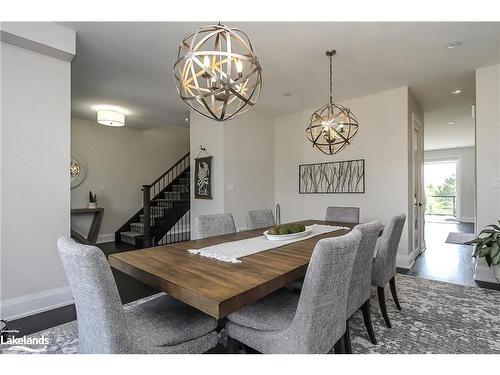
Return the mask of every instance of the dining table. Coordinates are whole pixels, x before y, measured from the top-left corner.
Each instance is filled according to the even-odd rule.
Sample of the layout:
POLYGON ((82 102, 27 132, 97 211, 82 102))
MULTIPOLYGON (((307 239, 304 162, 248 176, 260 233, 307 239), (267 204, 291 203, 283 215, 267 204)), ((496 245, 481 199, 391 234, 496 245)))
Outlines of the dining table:
POLYGON ((229 263, 190 253, 189 250, 261 236, 267 228, 244 231, 223 235, 113 254, 109 256, 108 261, 112 267, 197 309, 217 319, 221 319, 233 312, 266 296, 304 276, 316 244, 320 239, 341 236, 346 234, 357 224, 317 220, 304 220, 295 222, 307 226, 314 224, 339 226, 344 228, 315 236, 240 258, 241 263, 229 263))

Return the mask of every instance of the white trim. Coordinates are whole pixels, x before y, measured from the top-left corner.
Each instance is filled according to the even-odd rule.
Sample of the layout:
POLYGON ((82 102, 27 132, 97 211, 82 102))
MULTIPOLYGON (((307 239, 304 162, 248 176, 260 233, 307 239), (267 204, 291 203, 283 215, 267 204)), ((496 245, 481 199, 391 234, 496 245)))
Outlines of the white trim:
POLYGON ((3 42, 65 61, 70 62, 73 60, 76 54, 76 31, 63 27, 51 22, 2 22, 0 25, 0 40, 3 42))
POLYGON ((104 234, 99 234, 97 238, 97 244, 108 242, 114 242, 115 240, 115 234, 113 233, 106 233, 104 234))
POLYGON ((415 258, 414 256, 414 252, 413 252, 409 254, 402 254, 398 252, 396 258, 396 267, 408 270, 410 270, 414 263, 415 258))
POLYGON ((45 291, 5 300, 1 302, 1 310, 0 314, 3 319, 12 320, 39 313, 74 303, 72 294, 69 286, 66 286, 45 291))
POLYGON ((473 217, 462 217, 461 219, 460 217, 460 222, 469 223, 475 223, 475 221, 473 217))

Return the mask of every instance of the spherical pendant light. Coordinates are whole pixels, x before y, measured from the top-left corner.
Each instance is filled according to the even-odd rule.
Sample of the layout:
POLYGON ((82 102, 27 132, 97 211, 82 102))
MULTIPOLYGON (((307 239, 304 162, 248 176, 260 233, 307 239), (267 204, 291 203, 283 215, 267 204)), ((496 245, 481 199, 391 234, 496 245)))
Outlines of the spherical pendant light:
POLYGON ((347 108, 333 102, 333 57, 337 51, 332 50, 325 53, 330 58, 330 98, 329 103, 316 110, 311 116, 306 131, 306 137, 312 144, 322 152, 329 155, 333 155, 342 150, 349 145, 351 141, 357 133, 358 129, 358 123, 354 114, 347 108))
POLYGON ((173 71, 179 95, 183 101, 193 109, 204 116, 219 121, 229 120, 249 110, 257 102, 262 86, 262 69, 248 36, 241 30, 219 24, 211 26, 205 26, 184 38, 179 46, 177 60, 174 65, 173 71))

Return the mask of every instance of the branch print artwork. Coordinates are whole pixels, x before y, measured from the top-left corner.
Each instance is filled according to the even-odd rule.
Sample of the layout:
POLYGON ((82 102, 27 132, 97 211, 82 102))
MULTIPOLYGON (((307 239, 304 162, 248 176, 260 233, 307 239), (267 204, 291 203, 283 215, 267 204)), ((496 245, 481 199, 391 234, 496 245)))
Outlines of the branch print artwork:
POLYGON ((365 193, 365 172, 364 159, 356 160, 334 162, 299 165, 299 194, 338 193, 365 193))

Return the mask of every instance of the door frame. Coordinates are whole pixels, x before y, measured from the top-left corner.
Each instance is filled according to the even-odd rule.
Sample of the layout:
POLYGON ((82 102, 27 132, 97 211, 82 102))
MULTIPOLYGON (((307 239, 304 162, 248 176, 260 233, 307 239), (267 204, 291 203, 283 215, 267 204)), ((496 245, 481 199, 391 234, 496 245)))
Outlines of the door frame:
POLYGON ((425 216, 423 200, 425 188, 424 181, 424 128, 421 122, 419 121, 414 112, 412 112, 412 153, 413 155, 414 139, 413 139, 416 130, 418 135, 417 146, 417 162, 419 166, 420 183, 419 184, 419 191, 415 191, 416 182, 414 181, 415 175, 415 168, 416 162, 412 154, 412 176, 411 196, 412 210, 416 203, 417 205, 416 213, 417 217, 412 213, 412 221, 411 256, 411 263, 426 249, 425 238, 425 216), (416 219, 417 219, 417 229, 415 232, 414 223, 416 219), (419 242, 419 246, 415 247, 415 242, 419 242), (415 195, 417 195, 417 199, 415 203, 415 195), (418 235, 417 239, 414 238, 418 235))

